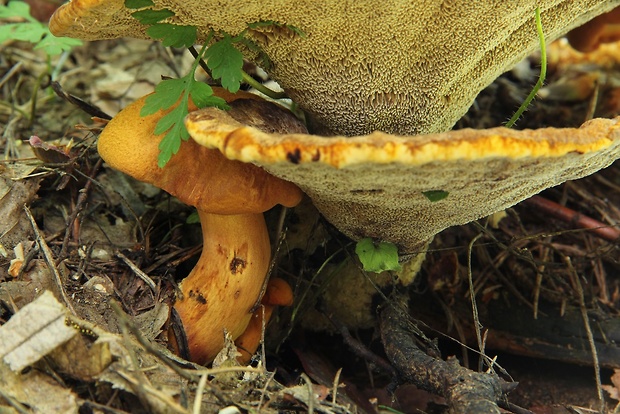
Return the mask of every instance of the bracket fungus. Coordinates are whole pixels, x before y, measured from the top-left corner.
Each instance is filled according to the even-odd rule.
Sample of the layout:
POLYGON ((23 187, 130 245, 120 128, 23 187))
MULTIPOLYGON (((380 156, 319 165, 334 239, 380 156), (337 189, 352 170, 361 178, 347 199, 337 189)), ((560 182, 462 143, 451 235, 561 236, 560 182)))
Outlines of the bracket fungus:
POLYGON ((569 180, 583 177, 604 168, 620 157, 620 119, 595 119, 578 128, 525 130, 517 131, 501 127, 484 130, 465 129, 438 134, 408 137, 398 137, 379 132, 360 137, 326 137, 298 134, 268 134, 241 124, 224 111, 213 108, 206 108, 190 114, 186 119, 186 126, 193 139, 202 145, 220 150, 227 158, 259 165, 274 175, 298 185, 311 199, 324 216, 341 231, 353 239, 371 237, 395 243, 404 257, 423 252, 425 243, 442 230, 450 226, 467 223, 513 205, 547 188, 569 180))
MULTIPOLYGON (((403 257, 422 252, 427 241, 444 228, 473 220, 508 207, 550 186, 593 173, 620 157, 620 136, 618 120, 594 120, 577 129, 544 129, 533 131, 513 131, 502 128, 479 131, 467 130, 447 132, 472 104, 479 91, 540 46, 533 11, 539 6, 545 37, 552 41, 595 17, 620 6, 620 0, 532 0, 516 2, 501 0, 476 0, 360 1, 326 0, 203 1, 153 0, 154 9, 168 8, 174 15, 165 22, 197 27, 200 42, 213 34, 245 35, 247 57, 259 64, 266 62, 265 70, 306 113, 313 133, 336 136, 330 138, 287 130, 266 132, 253 128, 251 124, 212 107, 191 113, 185 123, 194 140, 217 150, 202 149, 193 141, 186 143, 163 171, 190 163, 206 165, 204 161, 187 161, 204 151, 220 153, 260 175, 252 181, 271 180, 256 164, 278 177, 295 183, 310 196, 329 221, 351 238, 372 237, 397 244, 403 257)), ((146 27, 133 18, 122 0, 73 0, 59 8, 49 24, 53 34, 91 40, 127 37, 147 38, 146 27)), ((185 301, 212 304, 213 295, 184 282, 185 301)), ((265 209, 274 204, 293 205, 300 197, 299 190, 285 180, 273 185, 289 188, 293 195, 284 200, 261 198, 265 209)), ((204 226, 221 225, 231 218, 221 210, 200 213, 204 226)), ((203 195, 197 176, 185 174, 185 180, 201 203, 214 194, 203 195)), ((232 250, 212 273, 236 269, 232 264, 239 250, 232 250)), ((248 193, 239 181, 225 183, 230 196, 248 193)), ((192 357, 205 361, 213 356, 213 350, 191 348, 192 357)), ((129 129, 152 125, 148 117, 139 121, 135 108, 129 129)), ((248 299, 239 326, 249 324, 253 300, 248 299)), ((229 213, 262 223, 260 213, 245 211, 229 213)), ((191 311, 179 311, 183 319, 203 317, 197 306, 191 311)), ((220 328, 189 328, 190 343, 203 330, 220 328)), ((133 150, 139 159, 146 151, 141 142, 133 150)), ((175 184, 164 189, 191 204, 178 193, 175 184)), ((257 261, 268 258, 268 250, 256 252, 257 261)), ((216 248, 217 242, 205 239, 205 247, 216 248)), ((233 233, 248 229, 249 225, 232 227, 233 233)), ((156 144, 149 143, 149 154, 158 152, 156 144)), ((231 307, 224 298, 223 312, 229 313, 231 307)), ((245 328, 229 328, 238 336, 245 328)), ((248 295, 257 301, 258 290, 248 295)), ((237 198, 235 205, 247 205, 237 198)), ((162 176, 157 181, 172 182, 162 176)))
MULTIPOLYGON (((166 8, 175 13, 169 23, 197 26, 199 39, 205 39, 211 30, 236 35, 242 32, 267 56, 270 64, 265 69, 309 116, 316 132, 351 136, 370 133, 376 130, 405 135, 434 133, 449 130, 471 105, 479 92, 501 74, 538 48, 539 42, 534 19, 534 9, 539 6, 546 38, 552 40, 595 17, 620 5, 620 0, 535 0, 526 1, 484 0, 350 1, 334 0, 310 1, 289 0, 237 1, 208 1, 154 0, 155 9, 166 8), (305 35, 297 35, 285 25, 296 27, 305 35), (277 21, 278 25, 248 24, 277 21)), ((57 10, 49 25, 54 35, 75 37, 88 40, 124 37, 148 38, 145 27, 132 18, 123 0, 73 0, 57 10)), ((249 52, 248 56, 260 61, 259 55, 249 52)))
MULTIPOLYGON (((142 98, 119 112, 104 129, 98 140, 99 153, 108 165, 138 179, 161 188, 184 202, 197 208, 203 231, 203 249, 199 261, 191 272, 180 284, 181 296, 174 306, 183 324, 190 358, 195 362, 203 364, 212 360, 224 344, 224 328, 236 339, 245 331, 260 303, 271 256, 271 247, 263 212, 278 204, 290 207, 301 201, 302 193, 295 185, 272 176, 257 166, 226 159, 217 151, 201 147, 191 140, 184 144, 163 169, 157 166, 158 146, 162 137, 154 134, 156 123, 167 112, 161 111, 145 117, 139 115, 146 98, 142 98)), ((231 113, 244 122, 259 126, 266 123, 280 131, 289 130, 302 131, 306 129, 288 111, 276 105, 255 101, 256 95, 242 94, 233 95, 220 91, 219 95, 227 100, 231 107, 231 113), (248 116, 246 108, 254 103, 266 106, 267 112, 263 111, 269 122, 248 116)))

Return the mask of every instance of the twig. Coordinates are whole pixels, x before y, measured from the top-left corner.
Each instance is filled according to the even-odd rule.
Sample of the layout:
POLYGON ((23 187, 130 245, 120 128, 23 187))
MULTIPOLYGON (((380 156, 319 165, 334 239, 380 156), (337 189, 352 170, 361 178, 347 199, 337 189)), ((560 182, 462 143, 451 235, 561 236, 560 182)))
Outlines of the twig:
MULTIPOLYGON (((114 371, 131 385, 132 385, 134 390, 138 389, 138 396, 144 397, 144 401, 141 402, 147 407, 143 407, 149 411, 153 408, 148 398, 149 395, 157 399, 161 402, 165 404, 166 412, 173 412, 181 414, 187 414, 187 410, 176 402, 175 400, 150 384, 144 383, 139 379, 120 369, 114 371)), ((135 373, 142 371, 133 371, 135 373)))
POLYGON ((468 276, 469 292, 472 309, 472 314, 479 352, 481 356, 479 370, 482 371, 482 361, 484 358, 484 344, 482 338, 481 331, 482 325, 479 318, 479 315, 476 301, 472 270, 472 254, 473 246, 478 239, 482 237, 482 233, 478 233, 470 242, 468 246, 468 268, 467 272, 468 276))
POLYGON ((592 355, 598 396, 600 404, 600 413, 605 413, 605 400, 602 387, 600 364, 592 330, 590 324, 586 306, 583 288, 579 279, 579 277, 571 262, 570 257, 564 255, 564 259, 569 269, 569 274, 571 278, 571 282, 578 296, 580 309, 592 355))
POLYGON ((561 220, 572 224, 577 227, 591 231, 599 237, 609 241, 616 241, 620 240, 620 230, 611 225, 606 224, 568 208, 547 199, 541 196, 536 195, 524 201, 524 203, 534 207, 561 220))
POLYGON ((353 337, 346 326, 329 315, 325 315, 336 328, 341 335, 346 345, 358 356, 364 359, 394 377, 397 373, 396 371, 389 362, 374 353, 358 340, 353 337))
POLYGON ((516 405, 507 401, 499 401, 498 404, 500 407, 511 412, 515 414, 535 414, 535 413, 531 411, 516 405))
POLYGON ((71 313, 77 317, 77 314, 70 301, 65 291, 60 273, 53 258, 53 254, 42 235, 28 206, 24 205, 24 209, 27 216, 31 223, 31 225, 35 234, 37 243, 39 245, 39 249, 43 252, 44 257, 47 264, 54 277, 63 300, 71 313))
POLYGON ((308 411, 307 409, 308 414, 313 414, 314 412, 314 392, 311 380, 310 379, 305 373, 301 373, 300 377, 305 383, 307 387, 308 394, 307 407, 308 411))
POLYGON ((332 402, 335 406, 337 398, 338 388, 340 377, 342 371, 342 367, 340 367, 337 371, 335 377, 334 377, 332 393, 332 402))
MULTIPOLYGON (((283 244, 286 237, 286 231, 284 231, 283 227, 280 227, 278 233, 279 235, 275 249, 273 249, 272 257, 267 271, 267 275, 264 280, 260 291, 256 301, 252 308, 250 312, 255 312, 261 305, 261 301, 267 289, 268 284, 277 263, 281 248, 283 244)), ((280 218, 282 224, 288 210, 284 207, 281 213, 280 218)))
POLYGON ((193 414, 200 414, 201 410, 202 398, 206 384, 207 380, 207 374, 203 374, 200 379, 197 387, 193 406, 193 414))
POLYGON ((408 325, 408 315, 401 312, 401 308, 407 309, 406 297, 400 297, 395 307, 391 303, 382 310, 380 317, 380 323, 381 337, 388 357, 399 372, 403 379, 414 384, 419 388, 444 396, 453 413, 464 414, 475 414, 483 412, 489 414, 499 414, 500 411, 496 403, 501 397, 506 387, 504 382, 494 373, 487 373, 475 372, 459 365, 455 357, 446 361, 432 357, 423 352, 417 347, 408 325))
POLYGON ((20 414, 27 414, 32 413, 30 412, 32 411, 10 395, 6 393, 0 388, 0 397, 6 401, 14 410, 20 414))
MULTIPOLYGON (((57 263, 59 263, 65 258, 67 253, 68 243, 78 215, 81 212, 88 197, 89 191, 92 185, 92 180, 87 180, 87 181, 83 188, 80 190, 76 205, 71 215, 67 220, 66 225, 66 229, 61 250, 58 256, 57 263)), ((100 158, 95 165, 90 173, 90 177, 94 177, 97 173, 103 163, 103 159, 100 158)))
POLYGON ((11 67, 0 80, 0 87, 4 86, 5 83, 20 69, 23 64, 22 60, 11 67))
POLYGON ((266 328, 267 322, 265 312, 265 306, 261 305, 260 309, 261 311, 261 338, 260 353, 261 363, 263 368, 267 366, 266 355, 265 338, 266 328))
POLYGON ((183 378, 191 381, 195 380, 196 376, 191 374, 177 366, 177 365, 164 355, 151 344, 131 322, 121 307, 115 300, 110 301, 110 306, 115 313, 122 327, 124 327, 134 335, 139 343, 149 352, 154 355, 175 372, 183 378))
MULTIPOLYGON (((259 413, 262 409, 264 404, 264 400, 266 395, 268 391, 268 388, 271 382, 274 380, 276 371, 272 371, 269 375, 265 382, 265 383, 261 389, 260 398, 259 397, 258 407, 258 411, 259 413)), ((266 403, 269 404, 269 402, 266 403)))
POLYGON ((155 294, 157 290, 157 286, 153 280, 145 273, 135 265, 132 261, 119 251, 115 255, 123 261, 139 278, 145 282, 155 294))

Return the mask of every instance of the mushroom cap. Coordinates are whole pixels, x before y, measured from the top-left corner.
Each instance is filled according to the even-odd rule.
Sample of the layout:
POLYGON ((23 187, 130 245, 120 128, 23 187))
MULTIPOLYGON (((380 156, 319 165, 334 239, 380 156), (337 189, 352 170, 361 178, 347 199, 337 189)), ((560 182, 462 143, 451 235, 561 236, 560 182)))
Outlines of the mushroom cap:
POLYGON ((437 233, 450 226, 464 224, 508 207, 546 188, 591 174, 607 166, 620 157, 620 120, 595 119, 578 128, 525 130, 517 131, 501 127, 484 130, 467 129, 438 134, 408 137, 395 137, 380 132, 358 137, 324 137, 299 134, 268 134, 240 124, 223 111, 210 108, 191 113, 186 119, 186 126, 192 138, 202 145, 219 149, 227 158, 260 165, 274 175, 297 184, 311 199, 324 216, 341 231, 353 239, 370 237, 395 243, 403 255, 416 253, 437 233), (427 196, 429 191, 448 192, 447 198, 432 202, 427 196))
MULTIPOLYGON (((201 40, 210 29, 235 35, 246 29, 248 23, 273 21, 294 26, 304 32, 303 38, 282 27, 264 26, 248 31, 247 36, 266 53, 271 63, 266 70, 310 116, 321 131, 345 135, 367 134, 375 130, 401 134, 421 134, 447 131, 465 113, 479 92, 502 73, 540 46, 534 20, 534 8, 539 5, 546 38, 551 40, 620 4, 620 0, 543 0, 533 1, 477 0, 425 0, 407 1, 277 0, 250 1, 226 0, 154 0, 155 8, 166 7, 176 14, 169 22, 197 26, 201 40)), ((122 0, 74 0, 57 10, 49 25, 54 34, 90 40, 130 36, 147 38, 144 27, 131 17, 122 0)))
MULTIPOLYGON (((141 181, 150 183, 166 191, 187 204, 192 205, 206 212, 218 214, 235 214, 263 212, 278 204, 291 207, 299 203, 303 194, 294 184, 274 177, 261 168, 250 164, 228 160, 218 151, 199 146, 192 140, 183 143, 179 150, 163 168, 159 168, 157 162, 159 151, 158 147, 163 135, 155 136, 154 132, 157 122, 169 111, 159 111, 152 115, 141 117, 140 112, 147 97, 143 97, 120 111, 105 127, 98 140, 98 151, 107 164, 141 181)), ((246 112, 235 108, 248 106, 247 101, 262 102, 260 98, 255 95, 244 93, 233 95, 217 88, 216 93, 228 101, 233 106, 232 113, 246 122, 261 127, 260 121, 242 115, 246 112)), ((292 121, 293 128, 299 128, 296 118, 283 108, 264 102, 267 107, 279 115, 280 119, 292 121)), ((287 128, 286 122, 280 121, 280 128, 287 128)), ((192 104, 190 110, 195 108, 192 104)))

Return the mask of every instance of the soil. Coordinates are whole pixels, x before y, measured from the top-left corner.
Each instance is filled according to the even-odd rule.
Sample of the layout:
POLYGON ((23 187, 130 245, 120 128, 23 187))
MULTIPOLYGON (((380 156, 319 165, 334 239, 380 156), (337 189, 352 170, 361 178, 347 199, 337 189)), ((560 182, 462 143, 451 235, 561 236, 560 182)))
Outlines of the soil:
MULTIPOLYGON (((618 163, 593 176, 542 192, 541 197, 595 220, 612 234, 581 228, 572 220, 545 210, 536 198, 513 207, 497 225, 486 219, 442 232, 432 243, 420 274, 407 289, 386 284, 378 292, 373 288, 365 307, 337 309, 323 293, 331 280, 325 274, 339 275, 352 252, 351 242, 329 225, 307 201, 286 215, 287 247, 280 251, 275 272, 293 285, 297 299, 291 308, 281 308, 266 331, 265 352, 247 368, 236 366, 232 344, 217 366, 206 369, 182 360, 167 350, 168 317, 178 283, 189 273, 200 252, 200 227, 190 220, 193 210, 155 188, 131 179, 103 165, 96 151, 96 139, 106 120, 132 101, 152 90, 162 76, 178 76, 192 63, 190 54, 168 51, 156 43, 125 39, 89 43, 51 60, 27 43, 11 42, 0 48, 0 148, 5 154, 0 166, 0 325, 9 326, 28 304, 35 304, 34 314, 15 323, 25 329, 23 344, 54 325, 42 316, 53 315, 63 323, 43 341, 48 348, 36 350, 33 362, 16 370, 6 359, 0 365, 0 406, 4 412, 189 412, 196 398, 201 412, 258 412, 363 412, 446 413, 445 399, 400 382, 382 346, 376 311, 397 291, 408 294, 411 320, 421 329, 420 345, 443 360, 453 355, 475 371, 479 369, 476 337, 468 293, 467 270, 471 270, 482 324, 488 335, 483 353, 493 360, 492 368, 506 381, 519 383, 503 406, 509 412, 561 413, 612 412, 620 399, 620 382, 613 376, 620 364, 616 349, 620 303, 620 243, 613 238, 620 222, 620 167, 618 163), (592 330, 601 370, 597 373, 584 323, 584 311, 592 330), (35 301, 45 290, 53 292, 57 305, 35 301), (52 89, 52 81, 80 102, 60 98, 52 89), (100 109, 97 118, 87 114, 81 101, 100 109), (468 246, 481 233, 470 254, 468 246), (61 331, 71 339, 58 340, 61 331)), ((547 86, 518 123, 518 128, 576 127, 591 118, 620 116, 620 44, 615 51, 560 61, 551 49, 547 86)), ((533 56, 486 88, 456 127, 488 128, 501 125, 522 101, 537 79, 539 57, 533 56)), ((282 210, 277 208, 265 214, 275 242, 282 210)), ((570 54, 562 44, 557 55, 570 54)))

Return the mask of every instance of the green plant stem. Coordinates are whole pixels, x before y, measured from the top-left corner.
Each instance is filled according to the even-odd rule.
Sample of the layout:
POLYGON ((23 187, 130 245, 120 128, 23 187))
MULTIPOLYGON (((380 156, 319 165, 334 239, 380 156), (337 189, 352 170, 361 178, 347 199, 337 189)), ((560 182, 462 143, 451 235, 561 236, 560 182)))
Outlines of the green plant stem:
POLYGON ((272 90, 259 82, 252 77, 244 71, 242 71, 242 75, 243 81, 255 89, 267 96, 273 99, 281 99, 288 98, 286 94, 282 92, 277 92, 272 90))
MULTIPOLYGON (((242 71, 242 77, 244 82, 265 95, 273 99, 283 99, 288 97, 285 93, 281 92, 276 92, 257 81, 247 73, 244 71, 242 71)), ((212 77, 211 71, 206 64, 202 58, 198 60, 201 68, 212 77)), ((189 50, 193 57, 197 60, 199 54, 193 46, 189 48, 189 50)))
MULTIPOLYGON (((212 78, 212 74, 206 63, 202 58, 201 56, 199 59, 199 53, 195 48, 194 46, 187 48, 194 58, 194 59, 198 60, 198 62, 201 68, 212 78)), ((206 40, 205 43, 207 43, 206 40)))
POLYGON ((525 111, 536 95, 538 91, 542 86, 546 77, 547 63, 546 48, 546 44, 541 19, 540 8, 536 6, 535 13, 535 21, 540 44, 541 60, 541 68, 539 78, 535 86, 522 104, 511 118, 505 125, 507 128, 511 128, 525 111))

